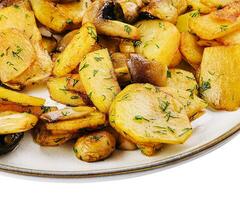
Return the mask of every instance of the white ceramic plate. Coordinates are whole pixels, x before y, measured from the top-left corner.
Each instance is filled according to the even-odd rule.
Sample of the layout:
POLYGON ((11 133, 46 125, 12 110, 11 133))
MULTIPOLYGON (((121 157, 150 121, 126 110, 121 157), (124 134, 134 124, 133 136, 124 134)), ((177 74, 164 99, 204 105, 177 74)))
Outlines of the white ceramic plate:
MULTIPOLYGON (((156 155, 152 157, 147 157, 143 155, 138 151, 117 151, 107 160, 95 163, 86 163, 76 159, 72 150, 72 144, 67 144, 60 147, 41 147, 33 142, 31 135, 25 135, 23 140, 15 151, 9 154, 0 157, 0 170, 27 175, 53 177, 82 177, 103 176, 143 171, 165 166, 173 164, 191 157, 216 145, 223 141, 235 133, 240 127, 240 110, 233 112, 228 112, 220 111, 216 112, 207 110, 206 114, 192 123, 193 124, 194 132, 191 138, 183 145, 167 145, 156 155)), ((51 101, 48 93, 44 87, 38 86, 34 88, 30 88, 28 93, 35 96, 47 98, 47 105, 55 105, 62 106, 51 101)))

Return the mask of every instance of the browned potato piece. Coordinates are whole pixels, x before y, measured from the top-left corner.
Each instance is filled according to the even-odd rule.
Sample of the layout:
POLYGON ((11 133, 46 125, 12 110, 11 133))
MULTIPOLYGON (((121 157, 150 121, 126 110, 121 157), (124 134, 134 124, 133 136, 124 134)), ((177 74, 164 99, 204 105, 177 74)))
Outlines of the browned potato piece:
POLYGON ((18 92, 14 91, 1 87, 0 88, 0 99, 1 99, 12 102, 17 103, 28 106, 28 105, 33 106, 43 106, 45 102, 45 99, 40 98, 36 97, 34 97, 18 92))
POLYGON ((42 42, 42 46, 43 44, 44 49, 48 51, 48 53, 50 53, 56 49, 57 45, 57 41, 53 38, 51 38, 43 37, 42 42))
POLYGON ((57 50, 61 52, 65 50, 65 49, 71 41, 73 38, 78 32, 78 30, 74 30, 70 32, 65 35, 59 42, 57 48, 57 50))
POLYGON ((76 68, 83 59, 86 54, 90 52, 95 43, 97 39, 97 35, 95 27, 90 23, 86 23, 80 28, 78 32, 73 38, 68 45, 64 50, 58 57, 54 65, 53 74, 57 76, 63 76, 69 73, 76 68))
POLYGON ((62 109, 60 110, 49 112, 42 114, 40 118, 49 122, 60 121, 68 120, 71 119, 75 119, 87 116, 88 115, 91 113, 96 111, 97 110, 93 107, 81 106, 82 107, 78 107, 70 108, 72 107, 62 109))
POLYGON ((47 85, 50 95, 51 98, 56 101, 63 104, 73 106, 79 106, 84 105, 89 102, 89 101, 86 96, 86 95, 72 91, 70 91, 67 89, 67 85, 69 80, 69 77, 71 77, 71 75, 67 75, 69 76, 58 78, 51 78, 47 83, 47 85))
POLYGON ((5 111, 7 112, 2 112, 0 118, 0 135, 3 134, 8 134, 19 133, 27 131, 33 128, 36 124, 38 120, 39 119, 35 116, 31 114, 25 113, 21 113, 9 111, 5 111))
MULTIPOLYGON (((98 39, 97 43, 100 47, 100 49, 106 48, 107 48, 110 54, 112 54, 116 52, 119 52, 119 45, 121 41, 121 39, 120 38, 105 36, 102 35, 98 37, 98 39)), ((98 50, 99 50, 99 49, 95 49, 98 50)), ((93 49, 92 51, 94 51, 93 49)))
POLYGON ((149 4, 141 10, 141 12, 148 13, 155 17, 156 17, 163 20, 168 21, 172 23, 175 23, 177 19, 178 15, 178 10, 173 6, 171 1, 169 0, 151 0, 149 4))
POLYGON ((149 145, 150 146, 146 145, 142 145, 141 144, 137 145, 138 147, 144 155, 148 156, 152 156, 156 154, 156 153, 160 151, 160 150, 163 145, 164 144, 149 145))
POLYGON ((84 161, 89 162, 94 162, 99 161, 105 159, 111 155, 114 152, 116 143, 114 136, 112 135, 108 132, 104 131, 99 131, 101 132, 96 132, 79 138, 74 146, 73 150, 74 150, 76 157, 84 161))
POLYGON ((211 9, 213 8, 209 7, 201 2, 201 0, 187 0, 188 7, 189 6, 191 6, 193 10, 198 10, 201 12, 199 13, 203 13, 206 14, 211 12, 213 10, 211 9))
POLYGON ((96 27, 98 33, 101 34, 109 36, 119 37, 131 39, 136 40, 140 38, 140 36, 139 32, 137 28, 129 24, 114 20, 104 19, 103 16, 104 9, 110 9, 107 7, 111 5, 111 1, 107 0, 99 0, 94 2, 93 2, 89 9, 86 12, 83 18, 83 24, 89 22, 93 23, 96 27))
POLYGON ((240 11, 239 7, 240 3, 239 1, 232 3, 222 9, 213 12, 207 15, 197 17, 193 18, 190 19, 190 27, 193 33, 194 33, 202 39, 211 40, 223 37, 239 29, 240 27, 240 19, 239 15, 240 11))
POLYGON ((208 102, 210 106, 216 109, 230 110, 236 110, 240 105, 240 75, 239 77, 240 71, 240 45, 236 45, 232 46, 225 46, 213 47, 205 48, 201 65, 200 74, 200 91, 203 98, 208 102))
POLYGON ((202 60, 203 48, 198 45, 197 42, 197 37, 187 32, 183 32, 182 34, 181 32, 181 37, 180 50, 182 54, 186 60, 189 64, 193 64, 193 67, 200 64, 202 60))
POLYGON ((40 123, 34 130, 32 134, 33 138, 34 141, 38 144, 42 146, 57 146, 61 145, 65 143, 71 139, 72 139, 73 134, 71 133, 67 133, 55 135, 51 133, 52 132, 46 129, 46 125, 44 123, 40 123))
POLYGON ((176 67, 181 63, 182 59, 182 55, 179 49, 178 48, 169 66, 169 68, 175 68, 176 67))
POLYGON ((119 46, 121 54, 122 53, 135 53, 135 49, 134 46, 133 41, 127 40, 122 40, 119 46))
POLYGON ((223 45, 219 42, 215 40, 205 40, 201 39, 197 41, 198 46, 205 47, 220 46, 221 46, 223 45))
POLYGON ((177 9, 178 13, 178 14, 182 14, 183 13, 187 10, 188 4, 187 5, 187 0, 171 0, 172 5, 177 9))
POLYGON ((30 41, 25 36, 22 32, 16 29, 7 29, 0 31, 0 44, 1 42, 0 49, 0 78, 2 82, 7 82, 17 77, 21 74, 35 61, 36 57, 36 55, 33 47, 30 41))
POLYGON ((130 61, 129 59, 128 65, 131 76, 133 82, 140 83, 150 83, 157 86, 165 86, 167 83, 167 68, 166 66, 162 66, 158 63, 155 61, 150 61, 141 56, 137 54, 131 54, 130 57, 130 61))
POLYGON ((0 101, 0 112, 11 111, 18 112, 23 113, 21 112, 26 112, 34 115, 38 117, 43 114, 49 112, 58 110, 57 109, 57 107, 37 106, 24 106, 10 102, 6 102, 2 101, 1 103, 0 101))
POLYGON ((73 131, 85 128, 95 128, 98 126, 104 125, 106 122, 106 118, 105 114, 98 112, 93 112, 86 116, 78 119, 74 119, 70 120, 57 122, 53 123, 48 123, 46 126, 48 130, 63 131, 73 131))

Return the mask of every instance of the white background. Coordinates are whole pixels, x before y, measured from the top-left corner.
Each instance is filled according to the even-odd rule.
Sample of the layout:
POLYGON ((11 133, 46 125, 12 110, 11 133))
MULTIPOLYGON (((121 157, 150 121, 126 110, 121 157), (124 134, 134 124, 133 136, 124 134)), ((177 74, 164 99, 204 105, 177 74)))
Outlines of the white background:
POLYGON ((10 200, 14 199, 37 200, 60 200, 64 199, 69 200, 77 199, 82 200, 100 199, 106 200, 110 199, 115 200, 121 199, 128 200, 172 199, 176 200, 180 199, 189 200, 240 200, 240 134, 226 144, 216 150, 198 158, 177 166, 163 170, 159 170, 152 173, 137 175, 100 179, 81 180, 43 179, 12 175, 0 172, 0 200, 10 200))

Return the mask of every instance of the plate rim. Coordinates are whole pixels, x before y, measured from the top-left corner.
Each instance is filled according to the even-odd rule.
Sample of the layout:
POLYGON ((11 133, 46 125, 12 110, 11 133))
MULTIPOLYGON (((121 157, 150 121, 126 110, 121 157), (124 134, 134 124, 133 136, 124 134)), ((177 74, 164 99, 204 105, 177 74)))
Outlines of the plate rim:
POLYGON ((199 155, 215 147, 237 133, 240 129, 240 123, 239 123, 228 131, 211 141, 193 149, 182 153, 171 156, 162 160, 156 161, 146 164, 141 164, 128 167, 124 167, 111 169, 107 169, 94 171, 83 171, 85 172, 77 171, 63 171, 43 170, 31 169, 2 164, 0 162, 0 171, 20 175, 30 176, 34 177, 51 178, 85 178, 104 177, 118 175, 130 174, 134 173, 143 172, 170 166, 190 159, 199 155))

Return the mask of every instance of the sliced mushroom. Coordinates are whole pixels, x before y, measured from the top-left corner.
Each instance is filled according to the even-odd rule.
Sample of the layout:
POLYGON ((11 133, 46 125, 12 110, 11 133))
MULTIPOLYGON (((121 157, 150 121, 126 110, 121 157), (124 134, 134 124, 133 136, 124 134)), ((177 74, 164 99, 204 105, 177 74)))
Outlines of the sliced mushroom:
POLYGON ((128 24, 118 21, 115 20, 114 11, 114 5, 112 1, 108 0, 98 0, 93 3, 86 12, 83 18, 82 24, 89 22, 93 23, 96 27, 98 33, 100 34, 125 38, 136 40, 140 38, 140 36, 139 32, 137 28, 129 24, 128 24))
POLYGON ((132 79, 133 82, 138 83, 150 83, 157 86, 164 86, 166 85, 167 77, 167 67, 164 67, 159 64, 159 63, 152 61, 150 61, 138 54, 130 54, 130 58, 128 62, 128 66, 132 79))

